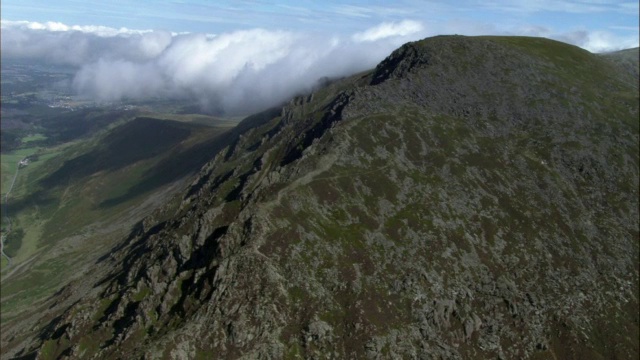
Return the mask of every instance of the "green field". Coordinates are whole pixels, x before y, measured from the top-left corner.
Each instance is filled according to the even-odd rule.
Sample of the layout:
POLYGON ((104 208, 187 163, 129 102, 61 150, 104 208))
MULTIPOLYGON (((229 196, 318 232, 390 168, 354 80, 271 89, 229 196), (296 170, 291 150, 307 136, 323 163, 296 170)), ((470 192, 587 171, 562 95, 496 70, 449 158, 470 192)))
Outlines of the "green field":
MULTIPOLYGON (((24 147, 1 155, 3 195, 9 190, 15 174, 19 171, 10 197, 7 211, 12 221, 13 235, 7 245, 14 268, 33 259, 34 267, 52 250, 59 251, 61 244, 72 238, 81 239, 93 238, 106 231, 110 233, 120 224, 129 223, 133 217, 140 216, 149 210, 148 206, 140 207, 147 199, 165 196, 163 188, 200 167, 210 157, 210 143, 215 136, 234 126, 237 122, 198 115, 179 115, 163 114, 163 118, 176 117, 171 120, 160 120, 156 118, 143 118, 113 123, 89 138, 79 139, 50 147, 28 146, 47 138, 44 134, 34 133, 20 139, 24 147), (37 155, 27 166, 18 169, 18 164, 24 157, 37 155)), ((34 280, 41 281, 47 274, 30 272, 34 280)), ((1 262, 2 275, 6 276, 6 259, 1 262)), ((64 246, 69 251, 76 251, 72 247, 64 246)), ((128 230, 127 225, 117 231, 128 230)))
POLYGON ((28 143, 37 141, 46 140, 48 137, 42 134, 34 134, 32 135, 27 136, 21 139, 23 143, 28 143))
MULTIPOLYGON (((30 147, 14 151, 8 154, 2 154, 0 157, 0 162, 2 170, 2 203, 4 204, 6 194, 9 190, 18 169, 18 163, 27 156, 31 156, 43 150, 36 147, 30 147)), ((19 225, 20 221, 17 221, 16 214, 12 213, 10 207, 12 200, 19 196, 20 191, 19 188, 24 187, 21 181, 26 178, 27 173, 38 167, 41 162, 34 162, 20 169, 9 199, 9 206, 7 210, 12 220, 14 231, 19 225)), ((37 240, 34 241, 32 232, 28 232, 17 244, 11 243, 5 243, 7 254, 14 244, 19 251, 18 254, 24 253, 26 255, 30 255, 36 250, 37 244, 37 240)), ((4 269, 8 265, 4 256, 0 265, 0 269, 4 269)), ((14 262, 23 260, 25 256, 18 256, 18 258, 14 257, 14 262)), ((2 221, 3 227, 6 225, 6 219, 3 215, 2 221)), ((50 157, 54 154, 46 154, 45 159, 50 157)))
POLYGON ((1 154, 0 157, 1 172, 2 192, 3 196, 9 190, 12 181, 18 168, 18 163, 23 159, 28 156, 36 154, 40 149, 36 147, 26 148, 17 150, 7 154, 1 154))

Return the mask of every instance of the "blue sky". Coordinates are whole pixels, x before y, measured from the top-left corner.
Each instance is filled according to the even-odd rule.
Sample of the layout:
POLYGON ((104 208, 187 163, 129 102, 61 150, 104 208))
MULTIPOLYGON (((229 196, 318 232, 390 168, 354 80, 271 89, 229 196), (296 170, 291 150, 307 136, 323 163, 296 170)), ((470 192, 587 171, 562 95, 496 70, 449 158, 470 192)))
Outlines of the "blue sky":
POLYGON ((489 32, 512 31, 525 27, 542 27, 553 33, 563 33, 573 31, 597 31, 608 32, 617 37, 638 35, 638 2, 624 0, 618 1, 596 0, 493 0, 431 1, 411 0, 389 1, 343 1, 333 0, 315 1, 305 0, 272 2, 259 0, 221 1, 186 0, 162 1, 139 0, 135 1, 49 0, 44 1, 24 0, 2 0, 2 19, 43 22, 52 21, 73 25, 99 25, 117 28, 124 27, 135 29, 158 29, 176 32, 195 32, 218 33, 251 28, 280 29, 293 31, 347 33, 360 30, 385 22, 409 19, 422 22, 434 32, 455 28, 454 24, 459 24, 460 32, 483 29, 489 32))

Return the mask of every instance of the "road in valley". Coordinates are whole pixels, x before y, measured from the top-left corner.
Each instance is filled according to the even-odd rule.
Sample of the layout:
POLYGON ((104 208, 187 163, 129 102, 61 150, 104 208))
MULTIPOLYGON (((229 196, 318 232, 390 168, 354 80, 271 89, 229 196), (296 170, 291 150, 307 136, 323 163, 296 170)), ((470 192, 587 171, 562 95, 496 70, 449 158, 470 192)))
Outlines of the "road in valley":
POLYGON ((18 165, 17 169, 9 189, 5 195, 4 207, 3 212, 6 219, 8 223, 8 226, 6 232, 2 234, 0 242, 0 250, 1 256, 5 257, 8 261, 7 268, 11 266, 13 260, 4 252, 4 248, 5 242, 7 238, 11 231, 12 225, 11 219, 8 214, 8 204, 9 196, 13 188, 17 178, 20 167, 20 165, 18 165))

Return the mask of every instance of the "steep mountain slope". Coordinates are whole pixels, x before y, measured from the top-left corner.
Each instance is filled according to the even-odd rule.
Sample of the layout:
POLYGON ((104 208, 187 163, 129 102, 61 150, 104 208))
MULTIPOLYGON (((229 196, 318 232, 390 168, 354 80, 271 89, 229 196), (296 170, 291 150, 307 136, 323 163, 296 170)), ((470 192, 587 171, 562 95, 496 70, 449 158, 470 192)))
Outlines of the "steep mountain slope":
POLYGON ((18 356, 90 358, 500 358, 633 358, 638 356, 638 185, 638 83, 605 59, 575 47, 545 39, 447 36, 406 44, 370 72, 339 81, 308 96, 295 98, 285 107, 248 118, 235 130, 235 141, 207 164, 186 191, 142 222, 119 247, 97 264, 95 278, 68 287, 58 295, 42 322, 47 324, 33 340, 3 335, 3 348, 18 356))

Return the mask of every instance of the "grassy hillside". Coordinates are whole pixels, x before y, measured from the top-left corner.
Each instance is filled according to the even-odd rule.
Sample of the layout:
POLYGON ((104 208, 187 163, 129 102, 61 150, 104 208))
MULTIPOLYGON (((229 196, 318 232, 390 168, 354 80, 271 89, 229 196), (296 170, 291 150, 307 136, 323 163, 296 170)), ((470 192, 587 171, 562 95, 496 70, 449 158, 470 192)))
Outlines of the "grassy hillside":
MULTIPOLYGON (((28 155, 38 154, 37 160, 20 169, 7 209, 12 221, 12 231, 5 244, 6 253, 12 258, 13 264, 9 268, 3 261, 2 276, 2 326, 25 317, 33 315, 32 311, 38 304, 71 280, 90 269, 89 265, 110 248, 115 240, 125 235, 134 224, 164 201, 184 179, 201 167, 218 147, 218 136, 231 128, 233 122, 209 120, 198 123, 187 121, 186 116, 180 116, 180 121, 143 117, 121 122, 88 138, 51 147, 42 146, 22 149, 2 154, 3 189, 6 193, 6 181, 17 167, 17 162, 28 155)), ((26 144, 44 139, 33 136, 22 140, 26 144)))

